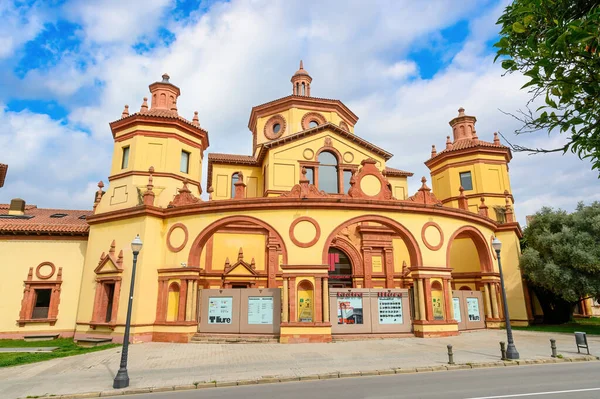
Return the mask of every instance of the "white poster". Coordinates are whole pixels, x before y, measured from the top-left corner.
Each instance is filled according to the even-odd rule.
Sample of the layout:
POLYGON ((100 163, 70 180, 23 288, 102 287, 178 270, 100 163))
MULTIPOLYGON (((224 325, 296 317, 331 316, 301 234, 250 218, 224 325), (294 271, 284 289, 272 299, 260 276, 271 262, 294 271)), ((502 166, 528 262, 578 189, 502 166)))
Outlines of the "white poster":
POLYGON ((208 312, 208 324, 232 324, 232 297, 209 297, 208 312))
POLYGON ((461 314, 460 303, 460 299, 458 298, 453 298, 453 303, 454 319, 458 322, 460 323, 462 321, 461 314))
POLYGON ((378 300, 379 324, 403 324, 402 305, 402 297, 379 297, 378 300))
POLYGON ((362 297, 337 297, 337 312, 338 324, 363 324, 363 308, 362 297))
POLYGON ((481 321, 480 316, 478 299, 476 298, 466 298, 468 314, 469 321, 475 322, 476 321, 481 321))
POLYGON ((273 297, 268 297, 248 297, 248 324, 255 324, 266 325, 273 324, 273 297))

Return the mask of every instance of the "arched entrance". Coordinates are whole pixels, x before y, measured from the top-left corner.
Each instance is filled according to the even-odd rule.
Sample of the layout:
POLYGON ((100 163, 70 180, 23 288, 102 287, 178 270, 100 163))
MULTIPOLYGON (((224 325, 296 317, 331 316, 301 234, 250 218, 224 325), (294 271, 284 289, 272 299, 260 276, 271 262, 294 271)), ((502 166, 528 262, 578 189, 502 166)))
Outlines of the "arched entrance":
POLYGON ((351 259, 345 252, 337 248, 330 248, 328 254, 329 276, 329 288, 353 288, 353 282, 352 278, 353 270, 351 259))

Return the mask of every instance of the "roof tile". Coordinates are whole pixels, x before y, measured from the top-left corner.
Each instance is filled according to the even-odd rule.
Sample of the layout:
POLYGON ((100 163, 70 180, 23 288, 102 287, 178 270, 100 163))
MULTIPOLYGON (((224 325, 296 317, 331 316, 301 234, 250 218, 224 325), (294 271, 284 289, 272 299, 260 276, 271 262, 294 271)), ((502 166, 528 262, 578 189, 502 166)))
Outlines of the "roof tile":
MULTIPOLYGON (((70 210, 60 209, 38 208, 34 205, 26 205, 25 210, 25 216, 34 216, 26 219, 12 218, 0 218, 0 234, 20 234, 18 233, 26 234, 30 233, 43 234, 87 234, 89 231, 89 226, 85 219, 80 218, 83 216, 88 217, 94 213, 88 210, 70 210), (55 214, 67 214, 63 217, 50 217, 55 214)), ((8 215, 9 204, 0 204, 0 215, 8 215)))

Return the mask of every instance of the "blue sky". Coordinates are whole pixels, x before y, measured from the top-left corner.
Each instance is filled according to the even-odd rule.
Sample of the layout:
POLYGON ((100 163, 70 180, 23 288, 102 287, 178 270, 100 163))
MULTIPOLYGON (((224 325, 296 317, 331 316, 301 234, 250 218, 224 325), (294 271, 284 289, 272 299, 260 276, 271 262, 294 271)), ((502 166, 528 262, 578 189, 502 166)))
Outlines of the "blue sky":
MULTIPOLYGON (((528 96, 519 90, 524 80, 519 76, 502 77, 500 66, 493 63, 493 44, 498 36, 495 22, 507 1, 484 0, 446 1, 383 1, 376 3, 353 0, 344 1, 234 0, 229 2, 190 0, 72 0, 36 1, 10 0, 0 5, 0 111, 0 162, 10 164, 7 184, 0 192, 0 203, 17 196, 44 207, 90 208, 96 182, 107 178, 112 146, 108 123, 118 118, 125 103, 135 112, 151 83, 167 71, 182 90, 180 114, 190 119, 198 109, 202 126, 209 130, 212 152, 248 153, 252 142, 246 126, 251 106, 290 94, 289 79, 301 58, 313 78, 313 96, 341 99, 360 116, 356 133, 396 154, 388 165, 413 171, 417 177, 409 183, 411 191, 417 190, 420 176, 429 174, 424 166, 432 144, 442 147, 449 130, 447 123, 461 105, 478 117, 478 137, 490 140, 493 132, 499 130, 521 144, 549 145, 560 143, 561 137, 540 135, 516 139, 511 133, 519 126, 499 110, 513 111, 524 106, 528 96)), ((571 156, 533 156, 516 153, 510 169, 519 219, 547 204, 572 210, 578 199, 598 199, 597 175, 589 170, 589 165, 571 156)))

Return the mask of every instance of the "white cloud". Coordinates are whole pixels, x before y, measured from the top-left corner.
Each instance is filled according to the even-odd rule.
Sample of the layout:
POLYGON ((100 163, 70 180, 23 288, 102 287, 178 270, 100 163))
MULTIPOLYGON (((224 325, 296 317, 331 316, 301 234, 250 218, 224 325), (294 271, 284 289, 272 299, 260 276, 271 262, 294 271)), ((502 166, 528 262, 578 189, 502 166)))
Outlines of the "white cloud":
POLYGON ((3 21, 0 25, 0 60, 7 58, 13 55, 19 47, 36 36, 43 28, 44 22, 44 16, 40 6, 34 3, 30 5, 24 4, 16 4, 10 0, 0 2, 0 21, 3 21))
MULTIPOLYGON (((178 105, 180 114, 188 119, 198 109, 202 126, 209 130, 212 152, 250 153, 251 137, 246 126, 251 107, 292 93, 290 79, 302 57, 305 67, 313 77, 312 94, 318 97, 339 98, 360 116, 357 134, 395 154, 389 166, 415 171, 409 191, 416 191, 421 176, 429 174, 423 163, 429 156, 432 143, 443 149, 446 135, 451 133, 448 123, 461 105, 478 118, 477 128, 480 139, 491 140, 493 132, 499 130, 521 144, 544 142, 544 134, 515 138, 510 134, 518 123, 498 110, 513 111, 526 103, 528 95, 519 90, 525 79, 517 75, 504 77, 485 44, 496 34, 495 20, 506 4, 504 0, 486 14, 477 14, 482 2, 464 1, 459 8, 455 2, 440 0, 426 4, 407 0, 378 3, 377 7, 365 1, 307 2, 252 0, 235 0, 230 3, 216 3, 204 14, 194 14, 193 19, 183 24, 168 23, 177 38, 169 47, 158 47, 146 54, 137 54, 129 47, 135 37, 146 34, 160 23, 156 18, 170 5, 157 0, 149 3, 135 15, 120 16, 113 24, 109 12, 134 14, 119 3, 103 2, 104 11, 97 16, 89 3, 77 4, 72 17, 81 19, 86 37, 107 44, 81 50, 93 59, 92 66, 82 72, 73 72, 74 58, 66 59, 50 71, 33 71, 27 78, 32 85, 43 85, 55 96, 67 96, 94 82, 103 82, 97 100, 86 106, 70 105, 74 108, 65 125, 34 115, 1 115, 16 126, 12 136, 26 127, 16 125, 18 117, 37 120, 38 131, 49 131, 41 136, 73 141, 70 150, 59 152, 65 161, 56 161, 49 138, 38 144, 36 155, 10 161, 8 182, 0 194, 4 203, 14 186, 22 187, 30 200, 49 207, 48 193, 57 190, 53 201, 63 200, 58 192, 85 192, 84 199, 64 198, 63 206, 90 205, 95 182, 106 179, 112 142, 108 123, 120 116, 124 104, 130 104, 130 111, 137 111, 151 84, 167 71, 183 92, 178 105), (470 18, 470 35, 446 68, 427 81, 418 77, 418 66, 405 55, 442 29, 464 18, 470 18), (30 180, 32 171, 49 166, 45 179, 30 180), (82 136, 73 126, 87 127, 92 134, 82 136), (80 161, 85 173, 67 170, 80 161), (14 167, 11 162, 31 165, 30 169, 14 167), (80 153, 93 155, 93 162, 81 157, 80 153)), ((528 157, 524 154, 515 154, 511 166, 511 178, 519 221, 543 204, 573 208, 578 200, 593 198, 597 175, 571 154, 528 157)), ((35 134, 28 129, 23 134, 35 134)))

